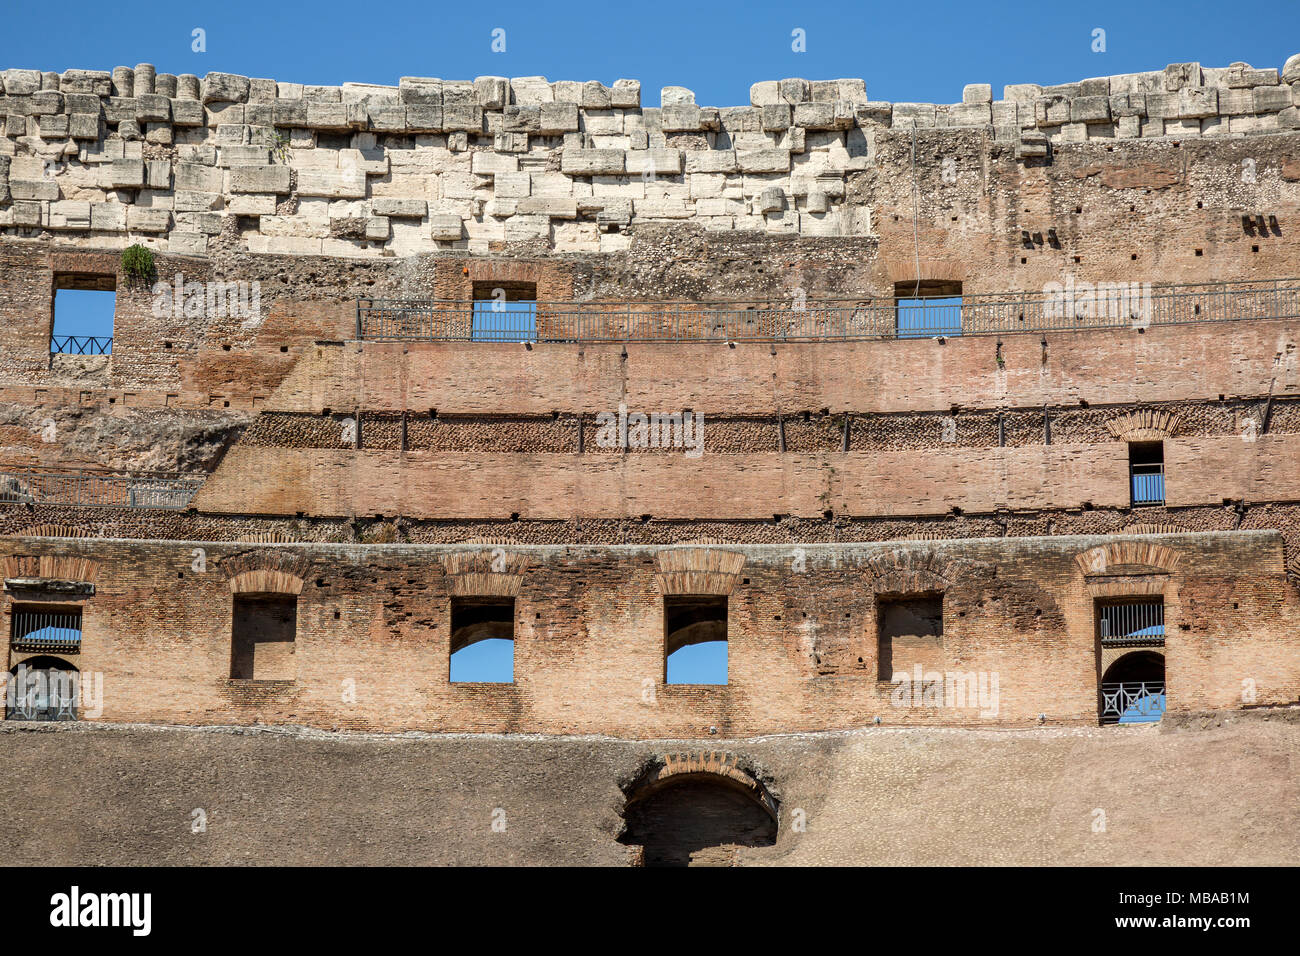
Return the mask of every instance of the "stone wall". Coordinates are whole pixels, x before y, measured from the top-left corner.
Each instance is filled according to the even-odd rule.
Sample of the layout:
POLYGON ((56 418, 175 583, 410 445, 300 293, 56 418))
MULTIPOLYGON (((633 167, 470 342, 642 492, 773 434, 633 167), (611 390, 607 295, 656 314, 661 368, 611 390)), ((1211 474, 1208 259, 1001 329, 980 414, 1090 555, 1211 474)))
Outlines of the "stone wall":
POLYGON ((1300 59, 1297 54, 1279 70, 1236 63, 1222 69, 1181 62, 1157 71, 1091 79, 1057 86, 1010 85, 996 102, 987 83, 967 86, 958 105, 869 101, 863 80, 786 80, 755 83, 748 107, 702 107, 686 88, 665 87, 658 107, 642 106, 639 82, 548 82, 544 77, 485 77, 463 82, 407 77, 394 87, 352 83, 325 87, 215 73, 205 76, 156 74, 152 66, 57 73, 11 68, 0 73, 0 227, 14 235, 91 236, 110 249, 136 241, 176 254, 203 255, 230 243, 254 252, 367 257, 402 256, 456 247, 481 253, 514 242, 562 252, 617 252, 630 248, 629 226, 693 224, 709 231, 812 236, 872 236, 880 231, 862 191, 882 169, 901 182, 908 177, 894 162, 899 149, 943 154, 948 182, 957 183, 967 135, 975 134, 988 150, 1022 164, 1045 164, 1069 144, 1149 140, 1158 148, 1196 138, 1237 138, 1300 132, 1300 59))
POLYGON ((595 738, 365 736, 297 733, 282 728, 190 729, 0 724, 0 745, 8 770, 0 779, 0 858, 11 866, 340 865, 627 865, 624 783, 651 759, 724 750, 756 769, 780 804, 776 844, 737 853, 738 865, 1070 865, 1289 866, 1300 852, 1299 766, 1300 727, 1293 709, 1218 717, 1197 730, 1142 728, 1050 728, 1014 732, 876 728, 847 733, 644 743, 595 738), (1106 831, 1094 830, 1097 807, 1106 811, 1106 831), (206 830, 194 834, 195 811, 202 809, 206 830))

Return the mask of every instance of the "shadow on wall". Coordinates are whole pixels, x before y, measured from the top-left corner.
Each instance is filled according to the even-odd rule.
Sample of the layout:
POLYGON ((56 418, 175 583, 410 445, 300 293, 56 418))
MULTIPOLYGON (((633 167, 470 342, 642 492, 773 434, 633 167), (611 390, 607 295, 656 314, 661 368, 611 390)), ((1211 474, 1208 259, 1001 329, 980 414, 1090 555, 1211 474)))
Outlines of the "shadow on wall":
POLYGON ((773 846, 777 840, 777 824, 768 811, 750 795, 724 778, 708 775, 690 775, 667 781, 644 796, 632 798, 625 813, 626 828, 619 841, 640 849, 634 857, 635 863, 647 867, 740 866, 742 848, 773 846))

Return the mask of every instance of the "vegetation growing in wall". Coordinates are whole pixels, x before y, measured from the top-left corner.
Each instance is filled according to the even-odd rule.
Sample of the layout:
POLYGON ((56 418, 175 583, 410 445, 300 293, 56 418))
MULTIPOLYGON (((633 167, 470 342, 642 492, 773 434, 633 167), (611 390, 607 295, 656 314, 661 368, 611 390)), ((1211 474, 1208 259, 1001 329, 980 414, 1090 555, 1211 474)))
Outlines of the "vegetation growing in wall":
POLYGON ((145 287, 151 284, 156 274, 155 260, 152 251, 137 243, 124 250, 122 254, 121 265, 122 272, 128 283, 134 286, 145 287))

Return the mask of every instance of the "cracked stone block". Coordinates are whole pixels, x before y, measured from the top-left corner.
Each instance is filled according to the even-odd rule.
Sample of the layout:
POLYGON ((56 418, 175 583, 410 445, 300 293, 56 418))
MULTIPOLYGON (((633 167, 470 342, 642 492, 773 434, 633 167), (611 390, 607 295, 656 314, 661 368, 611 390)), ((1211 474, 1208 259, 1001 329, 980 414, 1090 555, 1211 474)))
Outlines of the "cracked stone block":
POLYGON ((1109 95, 1097 95, 1095 96, 1081 96, 1070 101, 1070 118, 1072 122, 1095 123, 1109 122, 1111 118, 1109 95))
POLYGON ((1260 86, 1253 89, 1254 113, 1267 113, 1278 112, 1292 106, 1292 93, 1289 87, 1281 86, 1260 86))
POLYGON ((527 105, 536 106, 554 101, 554 95, 551 85, 544 76, 515 77, 510 80, 512 102, 517 105, 527 105))
POLYGON ((807 102, 811 99, 811 88, 808 80, 800 78, 789 78, 778 81, 781 98, 792 105, 807 102))
POLYGON ((785 149, 772 149, 737 151, 736 160, 740 170, 747 173, 765 173, 788 172, 790 167, 790 152, 785 149))
POLYGON ((623 79, 618 79, 610 89, 610 107, 616 109, 636 109, 640 108, 641 88, 639 80, 623 79))
POLYGON ((277 205, 276 196, 269 194, 250 194, 233 196, 226 202, 226 212, 232 215, 249 216, 270 216, 275 214, 277 205))
POLYGON ((686 173, 719 173, 734 174, 740 170, 735 150, 706 150, 702 151, 692 150, 684 153, 686 173))
POLYGON ((145 166, 142 160, 124 160, 112 161, 108 166, 105 174, 107 183, 115 188, 142 188, 145 183, 145 166))
POLYGON ((785 192, 779 187, 770 187, 762 191, 756 204, 759 211, 765 214, 785 209, 785 192))
POLYGON ((72 139, 91 140, 98 140, 101 136, 101 126, 98 114, 80 113, 70 114, 68 126, 68 134, 72 139))
POLYGON ((508 104, 510 92, 509 81, 506 77, 488 76, 476 78, 473 82, 475 94, 478 105, 487 110, 501 110, 508 104))
POLYGON ((763 81, 750 85, 750 104, 755 107, 764 107, 774 105, 789 105, 781 94, 780 86, 778 81, 763 81))
POLYGON ((241 193, 255 193, 286 194, 290 192, 290 167, 278 165, 263 165, 261 166, 244 166, 232 167, 230 173, 230 187, 232 192, 241 193))
POLYGON ((570 175, 584 176, 620 174, 624 172, 624 151, 612 149, 566 149, 561 152, 561 172, 570 175))
POLYGON ((554 102, 542 104, 539 111, 538 120, 538 132, 544 135, 558 135, 569 132, 576 132, 579 128, 579 110, 576 103, 568 102, 554 102))
POLYGON ((1178 92, 1178 117, 1184 119, 1210 117, 1218 114, 1218 90, 1213 87, 1181 87, 1178 92))
POLYGON ((171 210, 141 207, 132 205, 127 207, 127 220, 128 228, 134 231, 150 233, 162 233, 167 231, 171 222, 171 210))
POLYGON ((661 111, 661 120, 662 128, 665 133, 678 132, 692 132, 700 130, 702 116, 700 107, 689 103, 665 105, 661 111))
POLYGON ((1169 92, 1179 91, 1185 87, 1201 87, 1204 83, 1204 75, 1200 64, 1196 62, 1168 64, 1164 72, 1164 89, 1169 92))
POLYGON ((454 241, 462 238, 463 230, 463 224, 460 216, 453 214, 435 214, 430 217, 431 239, 443 241, 454 241))
MULTIPOLYGON (((201 100, 204 105, 223 102, 240 103, 247 102, 250 90, 249 78, 237 75, 224 73, 209 73, 203 78, 201 100)), ((136 70, 136 90, 137 96, 141 94, 139 68, 136 70)))
POLYGON ((406 104, 442 105, 442 80, 437 78, 401 77, 399 81, 398 92, 400 101, 406 104))

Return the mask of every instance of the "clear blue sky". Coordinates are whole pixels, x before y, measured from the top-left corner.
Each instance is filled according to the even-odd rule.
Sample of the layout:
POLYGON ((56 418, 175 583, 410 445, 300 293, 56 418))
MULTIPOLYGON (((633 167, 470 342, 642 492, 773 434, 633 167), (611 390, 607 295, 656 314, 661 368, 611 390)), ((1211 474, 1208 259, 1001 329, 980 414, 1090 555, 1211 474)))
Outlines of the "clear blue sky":
POLYGON ((965 83, 990 82, 997 96, 1005 83, 1054 83, 1101 75, 1162 68, 1166 63, 1193 60, 1220 67, 1237 60, 1276 68, 1300 49, 1300 1, 1266 0, 1237 5, 1214 2, 971 3, 817 2, 558 4, 537 2, 447 3, 395 0, 367 3, 226 0, 214 4, 158 3, 141 6, 69 0, 58 4, 13 0, 5 6, 0 66, 58 71, 152 62, 162 72, 199 74, 222 71, 294 82, 337 84, 348 81, 395 84, 402 74, 467 80, 479 75, 546 75, 550 80, 641 79, 644 105, 657 106, 660 87, 679 84, 695 90, 701 105, 746 105, 750 83, 765 79, 862 77, 873 100, 956 102, 965 83), (506 53, 491 52, 491 31, 506 30, 506 53), (190 51, 194 28, 206 30, 206 53, 190 51), (1106 30, 1106 53, 1092 53, 1092 30, 1106 30), (793 53, 791 32, 805 29, 807 52, 793 53))

